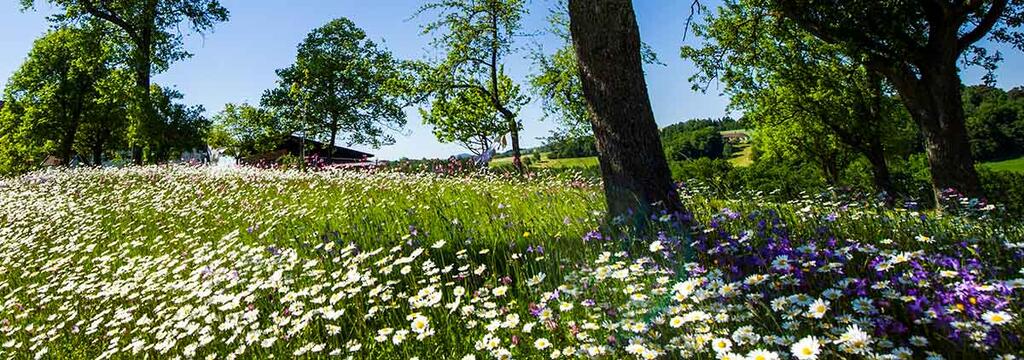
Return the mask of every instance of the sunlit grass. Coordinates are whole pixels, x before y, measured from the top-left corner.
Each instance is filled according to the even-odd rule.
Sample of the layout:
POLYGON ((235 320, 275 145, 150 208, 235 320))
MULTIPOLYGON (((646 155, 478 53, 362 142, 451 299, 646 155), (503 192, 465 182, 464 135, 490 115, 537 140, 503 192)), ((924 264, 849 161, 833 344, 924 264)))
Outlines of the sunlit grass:
POLYGON ((1024 172, 1024 157, 1020 158, 996 162, 985 163, 981 166, 987 167, 991 169, 1001 171, 1005 171, 1024 172))

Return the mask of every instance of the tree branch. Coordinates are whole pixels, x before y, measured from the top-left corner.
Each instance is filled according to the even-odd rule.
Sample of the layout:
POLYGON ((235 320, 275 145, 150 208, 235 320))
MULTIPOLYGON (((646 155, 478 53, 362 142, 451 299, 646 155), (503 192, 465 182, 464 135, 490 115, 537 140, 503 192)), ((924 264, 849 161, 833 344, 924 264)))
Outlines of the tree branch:
POLYGON ((89 14, 104 20, 108 21, 124 30, 132 40, 134 42, 138 45, 141 41, 135 28, 122 18, 118 16, 109 9, 106 1, 101 0, 100 5, 104 8, 101 11, 92 0, 82 0, 82 5, 89 14))
MULTIPOLYGON (((957 53, 961 53, 988 34, 1000 19, 1007 6, 1008 0, 994 0, 988 11, 981 20, 981 22, 972 30, 963 36, 958 41, 958 46, 957 53)), ((982 3, 980 0, 976 0, 972 2, 982 3)))

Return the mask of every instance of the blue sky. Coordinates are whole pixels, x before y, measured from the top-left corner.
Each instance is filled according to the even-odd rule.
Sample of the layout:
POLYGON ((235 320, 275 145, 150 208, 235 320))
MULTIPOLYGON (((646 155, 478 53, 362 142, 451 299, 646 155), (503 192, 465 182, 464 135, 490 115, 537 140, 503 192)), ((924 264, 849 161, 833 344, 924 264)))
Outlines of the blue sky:
MULTIPOLYGON (((347 17, 365 30, 371 38, 381 41, 400 58, 422 58, 434 55, 429 45, 430 38, 420 34, 420 26, 426 19, 409 19, 423 0, 220 0, 231 12, 231 21, 218 25, 213 32, 202 36, 190 35, 186 40, 187 47, 196 56, 172 65, 170 70, 155 77, 157 83, 176 87, 186 95, 185 102, 205 105, 209 117, 219 111, 225 103, 258 102, 263 91, 274 86, 274 70, 292 64, 296 46, 310 30, 338 17, 347 17)), ((642 39, 653 47, 665 65, 648 65, 647 72, 649 91, 658 123, 663 126, 693 118, 726 116, 727 99, 719 96, 714 86, 705 94, 693 91, 687 79, 694 71, 693 67, 679 58, 679 48, 683 43, 684 24, 689 11, 689 1, 669 0, 634 0, 642 39)), ((0 88, 25 58, 33 40, 43 34, 49 26, 45 18, 54 9, 40 4, 35 11, 20 12, 17 0, 0 0, 0 88)), ((423 125, 415 109, 408 109, 409 125, 404 133, 396 134, 397 144, 379 149, 352 146, 376 154, 381 159, 444 157, 465 151, 455 144, 439 144, 427 126, 423 125)), ((555 124, 542 120, 543 114, 536 100, 519 115, 524 124, 523 143, 525 147, 539 145, 555 124)), ((1012 87, 1024 83, 1024 75, 1020 70, 1024 64, 1024 56, 1016 50, 1002 49, 1007 60, 999 70, 999 86, 1012 87)), ((524 25, 526 33, 544 30, 551 0, 532 0, 524 25)), ((524 51, 509 61, 507 70, 515 80, 524 81, 532 69, 524 51)), ((524 47, 536 41, 552 51, 555 44, 549 36, 536 36, 522 39, 524 47)), ((977 70, 967 69, 964 75, 964 82, 976 83, 981 76, 977 70)))

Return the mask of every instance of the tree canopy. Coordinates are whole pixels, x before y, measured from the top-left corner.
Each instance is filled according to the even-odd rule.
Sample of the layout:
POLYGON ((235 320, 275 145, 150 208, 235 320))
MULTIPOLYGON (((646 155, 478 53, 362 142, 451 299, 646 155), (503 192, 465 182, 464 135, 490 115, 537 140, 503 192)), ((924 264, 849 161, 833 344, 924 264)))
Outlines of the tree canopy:
MULTIPOLYGON (((49 19, 62 26, 98 21, 106 22, 113 28, 117 29, 125 63, 130 64, 134 72, 136 93, 133 97, 137 114, 129 127, 129 136, 134 148, 135 163, 142 163, 142 146, 160 146, 162 133, 153 127, 159 127, 157 116, 151 97, 151 77, 153 73, 165 70, 174 62, 191 56, 183 47, 183 35, 181 24, 185 23, 193 32, 202 33, 212 30, 213 26, 228 19, 230 13, 216 0, 45 0, 45 2, 58 6, 62 11, 49 19)), ((19 0, 25 9, 33 8, 37 0, 19 0)))
POLYGON ((243 103, 238 105, 229 103, 225 105, 224 109, 215 116, 210 135, 214 136, 209 146, 224 149, 226 154, 243 158, 273 150, 284 138, 297 130, 299 125, 292 121, 288 121, 271 110, 243 103))
POLYGON ((1024 36, 1018 29, 1024 18, 1024 2, 1013 0, 968 0, 964 1, 932 0, 913 2, 897 0, 757 0, 750 4, 755 7, 766 9, 772 14, 784 17, 819 39, 835 46, 850 58, 864 63, 867 67, 888 79, 920 129, 925 140, 936 200, 949 188, 976 198, 983 195, 968 140, 961 98, 960 60, 966 59, 968 64, 977 64, 993 70, 1001 56, 980 45, 979 41, 988 37, 993 40, 1010 43, 1020 50, 1024 44, 1024 36))
POLYGON ((277 72, 279 79, 277 88, 269 90, 263 95, 262 104, 275 110, 278 115, 292 118, 302 132, 328 141, 332 149, 339 140, 349 144, 363 144, 377 147, 393 143, 394 139, 388 130, 397 130, 405 125, 406 119, 403 107, 406 102, 407 79, 400 70, 403 65, 393 57, 389 51, 368 38, 365 32, 348 19, 339 18, 311 32, 299 46, 294 64, 277 72))
POLYGON ((444 53, 443 57, 431 63, 423 63, 418 67, 419 89, 428 105, 424 112, 431 115, 425 118, 425 123, 443 128, 438 133, 442 139, 455 139, 461 142, 465 136, 445 136, 452 133, 479 134, 493 125, 489 116, 477 117, 473 112, 481 111, 467 106, 451 106, 454 100, 486 100, 485 104, 504 121, 504 130, 491 136, 509 135, 513 154, 517 164, 520 156, 519 132, 522 125, 517 118, 519 109, 528 99, 506 73, 504 65, 508 56, 517 50, 514 44, 522 25, 522 20, 527 11, 525 0, 446 0, 429 2, 417 11, 416 16, 430 16, 433 20, 423 27, 423 34, 434 36, 432 45, 444 53), (452 132, 452 124, 463 128, 452 132), (478 93, 470 96, 464 91, 470 91, 478 93))
POLYGON ((872 165, 878 191, 893 192, 892 183, 887 158, 907 141, 906 116, 890 93, 890 87, 880 74, 864 65, 862 58, 848 56, 839 47, 816 38, 788 19, 773 17, 767 8, 757 6, 757 1, 729 1, 694 27, 694 33, 706 40, 698 47, 683 46, 682 56, 695 62, 699 72, 691 78, 695 89, 705 90, 708 83, 720 80, 734 107, 743 110, 748 118, 758 124, 759 149, 769 157, 795 157, 809 160, 818 165, 831 184, 838 182, 840 172, 852 159, 842 153, 852 150, 868 159, 872 165))
POLYGON ((93 26, 85 28, 61 28, 52 30, 35 42, 26 60, 11 78, 4 95, 5 106, 0 117, 0 136, 4 141, 3 167, 9 172, 22 170, 41 162, 47 155, 54 154, 66 164, 71 161, 78 132, 89 119, 103 96, 96 87, 111 74, 111 54, 109 44, 103 43, 102 26, 93 26))
POLYGON ((999 160, 1016 157, 1024 154, 1024 99, 1021 95, 1020 88, 1016 88, 1009 91, 986 85, 967 86, 964 91, 964 100, 965 112, 972 153, 975 158, 981 161, 999 160))

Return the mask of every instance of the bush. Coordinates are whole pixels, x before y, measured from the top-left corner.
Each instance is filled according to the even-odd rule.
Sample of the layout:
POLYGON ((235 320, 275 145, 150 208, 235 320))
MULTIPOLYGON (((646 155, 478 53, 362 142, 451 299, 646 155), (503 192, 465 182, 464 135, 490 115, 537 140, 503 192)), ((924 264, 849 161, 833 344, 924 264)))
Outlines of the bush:
POLYGON ((552 159, 577 158, 597 156, 596 139, 592 136, 563 138, 549 144, 551 151, 548 156, 552 159))
POLYGON ((669 128, 663 131, 661 137, 666 154, 669 160, 682 161, 706 157, 715 159, 723 157, 724 139, 717 129, 713 127, 706 127, 701 129, 686 131, 682 131, 669 128))
POLYGON ((983 188, 988 197, 988 203, 1005 206, 1007 212, 1012 215, 1024 215, 1024 173, 1001 171, 997 171, 980 167, 978 171, 983 188))
POLYGON ((802 198, 806 194, 822 192, 829 188, 815 167, 799 162, 775 162, 759 161, 748 167, 733 167, 727 160, 702 158, 695 160, 669 162, 674 179, 685 183, 689 186, 699 186, 717 196, 724 197, 731 197, 740 192, 762 193, 763 196, 780 201, 802 198))

